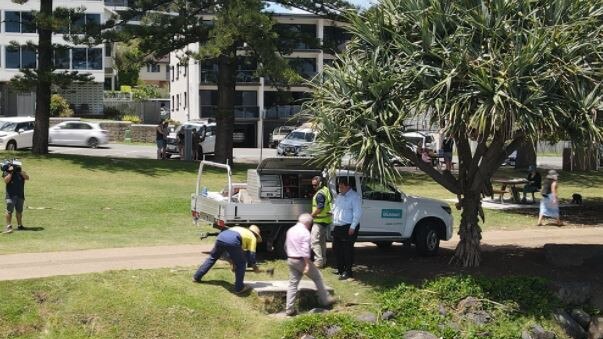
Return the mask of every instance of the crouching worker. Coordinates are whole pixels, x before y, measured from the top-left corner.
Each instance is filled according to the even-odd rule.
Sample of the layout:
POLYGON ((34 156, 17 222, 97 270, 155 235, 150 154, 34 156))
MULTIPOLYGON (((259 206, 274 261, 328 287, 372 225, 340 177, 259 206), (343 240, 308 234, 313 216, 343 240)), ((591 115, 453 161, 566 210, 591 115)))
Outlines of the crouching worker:
POLYGON ((209 271, 224 252, 227 252, 231 261, 234 266, 235 276, 235 281, 234 292, 238 294, 249 290, 244 284, 244 278, 247 265, 248 263, 256 273, 260 271, 256 264, 256 255, 255 257, 257 243, 262 241, 259 228, 255 225, 251 225, 249 228, 237 227, 233 227, 223 231, 217 236, 216 242, 209 256, 196 272, 193 277, 193 282, 199 283, 205 274, 209 271))
POLYGON ((333 304, 334 300, 328 293, 326 289, 320 272, 310 259, 311 251, 311 235, 310 230, 313 224, 313 217, 306 213, 299 216, 298 223, 287 231, 286 238, 286 249, 288 258, 289 278, 289 282, 286 299, 286 316, 293 316, 296 314, 295 303, 298 287, 302 277, 305 273, 315 283, 320 303, 324 306, 329 306, 333 304))

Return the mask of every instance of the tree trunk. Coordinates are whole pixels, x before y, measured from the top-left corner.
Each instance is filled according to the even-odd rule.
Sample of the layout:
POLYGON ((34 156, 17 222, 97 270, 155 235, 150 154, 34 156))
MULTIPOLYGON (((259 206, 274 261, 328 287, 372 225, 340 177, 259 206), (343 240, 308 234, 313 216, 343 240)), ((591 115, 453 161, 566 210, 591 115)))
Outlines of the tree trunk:
POLYGON ((215 161, 221 163, 226 163, 233 164, 233 143, 234 121, 235 82, 236 59, 235 52, 236 51, 233 47, 232 50, 224 52, 218 59, 219 70, 218 77, 218 104, 216 117, 217 123, 217 130, 215 152, 215 161))
POLYGON ((32 150, 33 154, 48 154, 48 135, 51 97, 52 71, 52 30, 48 22, 52 15, 53 0, 42 0, 40 4, 40 15, 47 21, 43 23, 38 22, 38 32, 39 37, 38 46, 38 69, 37 67, 38 82, 36 88, 36 98, 35 121, 32 150))
POLYGON ((573 155, 574 153, 572 170, 577 171, 587 171, 596 170, 597 164, 597 151, 598 151, 596 147, 592 147, 577 145, 572 145, 573 155))
POLYGON ((527 140, 519 146, 517 150, 517 154, 516 158, 515 167, 517 169, 524 169, 528 168, 528 166, 532 165, 536 165, 536 151, 534 143, 528 140, 527 140))
POLYGON ((475 267, 479 266, 481 259, 481 252, 480 248, 481 232, 478 217, 481 206, 481 198, 479 193, 469 192, 464 194, 461 204, 462 208, 461 218, 459 231, 460 241, 457 246, 451 262, 457 263, 465 267, 475 267))

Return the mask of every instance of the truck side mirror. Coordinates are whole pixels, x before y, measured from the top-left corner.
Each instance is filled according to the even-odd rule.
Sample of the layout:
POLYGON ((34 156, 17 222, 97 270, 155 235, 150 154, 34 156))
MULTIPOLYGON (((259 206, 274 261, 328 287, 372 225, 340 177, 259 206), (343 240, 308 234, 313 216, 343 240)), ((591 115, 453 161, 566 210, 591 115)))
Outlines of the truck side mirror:
POLYGON ((18 133, 22 133, 25 132, 25 129, 21 128, 18 130, 18 133))

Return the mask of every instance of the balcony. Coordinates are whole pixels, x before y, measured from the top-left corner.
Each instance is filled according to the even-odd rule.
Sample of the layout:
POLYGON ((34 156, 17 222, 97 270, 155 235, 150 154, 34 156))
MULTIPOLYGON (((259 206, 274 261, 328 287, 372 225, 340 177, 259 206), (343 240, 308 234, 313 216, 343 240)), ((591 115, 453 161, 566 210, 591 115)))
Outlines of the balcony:
POLYGON ((277 105, 279 106, 274 106, 266 109, 266 114, 265 119, 282 120, 287 120, 289 119, 301 111, 301 105, 277 105))
MULTIPOLYGON (((259 119, 259 107, 255 106, 235 106, 234 111, 235 119, 259 119)), ((200 108, 201 118, 216 118, 217 106, 211 105, 210 107, 209 105, 203 106, 203 104, 200 108)))
MULTIPOLYGON (((259 83, 259 77, 255 74, 255 70, 238 70, 236 73, 236 83, 259 83)), ((200 84, 213 84, 217 83, 218 77, 218 72, 215 70, 201 70, 200 75, 200 84)))

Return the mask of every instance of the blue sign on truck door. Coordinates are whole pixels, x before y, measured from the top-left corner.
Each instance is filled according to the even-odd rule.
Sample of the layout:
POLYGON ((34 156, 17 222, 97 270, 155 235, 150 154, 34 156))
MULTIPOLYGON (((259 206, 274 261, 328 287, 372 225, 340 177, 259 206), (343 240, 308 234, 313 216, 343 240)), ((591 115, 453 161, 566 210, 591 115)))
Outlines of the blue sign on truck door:
POLYGON ((402 218, 402 210, 400 209, 382 209, 381 212, 381 218, 391 218, 393 219, 402 218))

